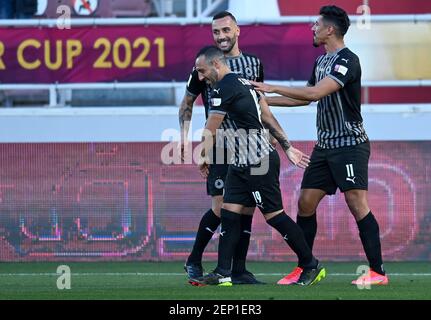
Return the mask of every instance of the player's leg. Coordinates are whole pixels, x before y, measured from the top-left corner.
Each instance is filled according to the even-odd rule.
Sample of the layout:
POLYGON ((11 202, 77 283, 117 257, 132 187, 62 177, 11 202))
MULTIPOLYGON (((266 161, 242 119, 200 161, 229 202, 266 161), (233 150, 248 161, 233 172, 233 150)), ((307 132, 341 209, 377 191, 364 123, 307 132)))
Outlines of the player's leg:
POLYGON ((307 243, 312 250, 313 248, 315 239, 317 231, 317 215, 316 217, 317 208, 320 202, 324 197, 326 195, 326 191, 319 189, 301 189, 300 196, 298 201, 297 224, 300 226, 304 233, 307 243))
POLYGON ((223 191, 228 165, 219 165, 210 165, 208 178, 207 179, 207 194, 211 196, 212 200, 212 204, 211 209, 206 212, 201 218, 193 247, 184 267, 190 280, 197 279, 203 276, 202 260, 203 252, 220 224, 220 214, 223 201, 223 191))
POLYGON ((212 237, 215 232, 220 224, 220 214, 221 206, 223 202, 223 196, 212 196, 212 208, 205 213, 202 217, 200 221, 194 244, 191 252, 187 260, 185 265, 185 269, 188 275, 189 279, 197 279, 203 276, 202 257, 205 249, 212 237))
POLYGON ((253 215, 255 207, 249 208, 244 208, 241 213, 241 221, 240 238, 234 254, 232 268, 232 272, 236 274, 240 274, 246 272, 246 258, 250 241, 252 225, 253 215))
POLYGON ((232 261, 234 253, 240 238, 241 222, 241 214, 245 207, 253 207, 254 203, 248 192, 247 175, 245 174, 246 168, 235 168, 230 165, 226 179, 224 201, 221 211, 221 226, 218 250, 218 259, 217 266, 212 273, 205 275, 202 279, 202 283, 213 285, 217 284, 222 285, 227 285, 231 284, 231 279, 232 261))
POLYGON ((250 186, 252 194, 257 206, 263 214, 267 223, 279 232, 285 241, 298 257, 299 262, 299 266, 306 270, 307 279, 302 279, 304 285, 308 285, 318 281, 324 277, 325 270, 318 265, 318 262, 313 255, 304 237, 304 235, 300 227, 284 212, 283 208, 282 197, 279 182, 280 160, 277 152, 275 151, 269 155, 269 162, 268 171, 265 175, 259 176, 250 176, 250 186))
MULTIPOLYGON (((368 165, 370 153, 370 146, 368 142, 352 147, 344 148, 330 157, 330 165, 341 191, 344 192, 345 200, 358 225, 359 233, 362 244, 370 266, 370 273, 371 277, 367 277, 370 284, 387 284, 388 280, 383 267, 379 227, 378 223, 369 207, 367 198, 368 180, 368 165)), ((364 279, 360 278, 361 284, 364 279)), ((357 280, 352 283, 356 284, 357 280)))
MULTIPOLYGON (((303 232, 306 241, 311 250, 313 249, 314 240, 317 232, 317 223, 316 210, 320 202, 326 194, 326 192, 322 190, 318 189, 301 189, 300 196, 298 202, 298 211, 297 218, 296 222, 303 232)), ((290 285, 296 283, 299 279, 303 270, 299 264, 288 274, 277 282, 278 284, 283 285, 290 285)))
MULTIPOLYGON (((296 222, 303 232, 308 245, 312 251, 314 242, 317 231, 317 215, 316 217, 317 208, 320 202, 326 194, 334 194, 336 190, 335 182, 332 177, 326 159, 325 150, 315 147, 311 156, 310 162, 304 173, 301 185, 301 189, 300 196, 298 200, 298 205, 297 218, 296 222)), ((289 285, 297 282, 301 276, 302 268, 298 265, 287 275, 278 281, 278 284, 285 285, 289 285)))
POLYGON ((298 267, 301 269, 295 282, 285 283, 279 280, 278 284, 290 284, 311 285, 316 283, 323 279, 326 275, 326 270, 322 267, 317 259, 313 255, 311 250, 306 242, 304 235, 300 227, 282 210, 281 212, 274 212, 266 214, 265 215, 266 222, 278 231, 283 237, 285 241, 298 257, 298 267))
POLYGON ((351 212, 354 216, 359 230, 359 234, 370 268, 370 272, 367 274, 352 282, 352 284, 369 284, 384 285, 388 283, 388 278, 386 275, 383 265, 380 236, 379 225, 375 217, 368 207, 367 194, 366 190, 353 189, 345 192, 345 199, 351 212))
POLYGON ((217 285, 228 286, 232 285, 232 261, 234 253, 240 238, 241 222, 241 212, 244 206, 240 204, 232 203, 224 203, 221 210, 221 226, 218 250, 218 259, 216 268, 210 273, 202 277, 202 279, 198 284, 209 285, 217 285))
POLYGON ((241 213, 241 223, 240 238, 237 246, 234 253, 232 267, 232 283, 235 284, 264 284, 264 283, 256 279, 252 272, 248 271, 246 268, 246 258, 250 241, 253 215, 256 207, 252 207, 244 207, 241 213))
POLYGON ((307 242, 310 248, 313 249, 314 241, 317 231, 317 221, 316 212, 318 205, 326 194, 330 195, 335 193, 337 188, 326 159, 326 150, 316 147, 315 147, 311 156, 309 166, 305 169, 301 185, 301 190, 298 202, 297 223, 303 231, 307 242))

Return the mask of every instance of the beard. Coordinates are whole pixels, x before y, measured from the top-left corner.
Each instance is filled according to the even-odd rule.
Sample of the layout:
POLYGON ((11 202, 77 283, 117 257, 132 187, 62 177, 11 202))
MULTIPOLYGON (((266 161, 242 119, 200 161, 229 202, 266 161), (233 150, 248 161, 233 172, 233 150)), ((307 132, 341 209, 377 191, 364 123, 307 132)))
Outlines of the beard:
MULTIPOLYGON (((223 51, 222 52, 226 54, 231 52, 236 43, 236 41, 234 40, 229 40, 228 42, 228 46, 225 48, 219 48, 223 51)), ((220 43, 219 44, 220 46, 220 43)))
POLYGON ((214 86, 218 81, 218 72, 216 70, 212 70, 208 80, 207 82, 211 87, 215 87, 214 86))
POLYGON ((320 46, 320 43, 318 43, 315 36, 313 38, 313 46, 317 48, 318 47, 320 46))

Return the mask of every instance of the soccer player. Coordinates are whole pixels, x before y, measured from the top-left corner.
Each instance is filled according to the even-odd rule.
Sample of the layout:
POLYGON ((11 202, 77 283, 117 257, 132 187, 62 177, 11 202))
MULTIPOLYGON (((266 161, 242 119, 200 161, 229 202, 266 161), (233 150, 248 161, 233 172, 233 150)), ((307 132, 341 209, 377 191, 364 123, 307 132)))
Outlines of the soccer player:
MULTIPOLYGON (((307 87, 299 88, 280 86, 273 86, 262 83, 253 83, 258 91, 279 93, 282 97, 268 97, 268 105, 289 106, 303 105, 318 100, 317 113, 317 130, 318 140, 312 153, 310 165, 304 172, 298 204, 297 222, 304 232, 308 245, 312 249, 317 230, 316 209, 325 195, 334 195, 338 187, 344 194, 345 200, 357 223, 360 238, 370 267, 370 272, 351 282, 352 284, 371 285, 384 285, 389 282, 383 267, 378 223, 370 210, 367 199, 368 179, 368 165, 370 154, 370 143, 364 128, 361 113, 361 69, 359 58, 345 46, 344 37, 350 25, 350 21, 345 11, 337 6, 325 6, 320 9, 320 16, 313 26, 314 46, 325 46, 326 54, 317 58, 307 87)), ((281 284, 288 284, 296 281, 302 271, 299 267, 278 282, 281 284)))
MULTIPOLYGON (((212 208, 206 212, 201 219, 192 251, 186 261, 185 268, 191 284, 196 284, 193 280, 202 277, 203 269, 201 264, 203 252, 220 224, 220 212, 223 201, 223 192, 228 166, 227 161, 220 163, 215 162, 209 166, 209 174, 207 178, 207 192, 212 198, 212 208)), ((245 79, 263 81, 264 77, 263 65, 257 57, 240 51, 238 40, 240 33, 235 17, 229 12, 224 11, 214 15, 212 23, 212 32, 215 45, 223 51, 230 69, 245 79)), ((193 70, 189 78, 185 94, 179 112, 179 119, 182 141, 182 156, 186 150, 186 140, 193 109, 193 105, 197 97, 201 94, 207 117, 212 93, 212 85, 199 78, 197 70, 193 70)), ((251 209, 242 211, 241 220, 241 236, 234 255, 232 280, 236 284, 261 284, 251 272, 247 271, 245 265, 250 239, 253 212, 251 209)))
POLYGON ((268 112, 262 112, 269 107, 263 98, 258 99, 257 94, 248 80, 241 78, 230 70, 222 51, 215 46, 203 48, 197 57, 195 66, 199 76, 210 82, 213 88, 211 95, 212 101, 203 137, 204 145, 200 169, 203 176, 208 175, 209 154, 212 149, 216 132, 227 138, 227 144, 231 157, 225 187, 224 200, 221 211, 221 227, 218 251, 218 264, 214 271, 200 279, 199 284, 218 285, 231 285, 231 266, 235 248, 240 239, 241 227, 241 217, 244 210, 258 206, 265 218, 266 222, 279 232, 298 257, 300 266, 303 270, 297 284, 308 285, 316 283, 325 277, 325 270, 313 255, 300 228, 284 211, 279 183, 280 160, 276 149, 270 144, 263 124, 279 142, 291 162, 301 168, 306 168, 309 162, 309 158, 290 144, 285 133, 274 118, 268 117, 268 112), (221 125, 223 130, 218 130, 221 125))

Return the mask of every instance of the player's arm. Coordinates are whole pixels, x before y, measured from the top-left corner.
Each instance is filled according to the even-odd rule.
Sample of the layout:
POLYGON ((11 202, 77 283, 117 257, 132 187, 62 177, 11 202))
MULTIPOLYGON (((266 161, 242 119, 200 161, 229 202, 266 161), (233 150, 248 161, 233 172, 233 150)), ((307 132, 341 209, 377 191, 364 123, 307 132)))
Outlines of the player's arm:
POLYGON ((210 112, 207 120, 205 128, 202 134, 202 140, 201 144, 202 148, 201 154, 201 158, 199 162, 199 169, 202 176, 206 178, 208 175, 208 166, 210 162, 210 153, 215 143, 216 139, 216 135, 217 129, 219 129, 222 123, 226 113, 216 112, 210 112))
MULTIPOLYGON (((259 73, 257 78, 256 79, 257 82, 264 82, 264 68, 262 63, 259 59, 259 73)), ((277 139, 276 139, 270 134, 269 133, 269 138, 271 145, 275 148, 277 144, 277 139)))
POLYGON ((290 97, 280 96, 266 96, 265 98, 269 106, 286 107, 307 106, 312 102, 310 101, 303 100, 288 98, 290 97))
POLYGON ((188 134, 193 110, 193 106, 196 99, 203 91, 205 86, 204 82, 199 80, 198 74, 196 70, 193 70, 190 75, 186 87, 186 91, 180 106, 178 115, 179 117, 179 122, 181 133, 180 154, 183 161, 185 157, 185 153, 188 148, 186 148, 188 134))
POLYGON ((286 134, 271 111, 268 105, 265 100, 267 99, 261 96, 259 102, 261 109, 261 118, 263 126, 268 130, 272 137, 273 137, 277 140, 284 151, 287 151, 291 146, 286 134))
POLYGON ((310 161, 309 156, 305 154, 299 150, 293 147, 289 141, 287 135, 275 117, 272 113, 264 98, 260 98, 259 102, 261 109, 261 119, 263 124, 265 128, 269 130, 270 134, 277 140, 282 148, 285 152, 289 160, 295 165, 302 168, 306 168, 310 161))
POLYGON ((187 149, 186 144, 188 143, 187 139, 191 121, 194 103, 197 97, 190 94, 186 91, 180 106, 178 114, 179 119, 180 133, 181 133, 180 138, 180 155, 182 160, 186 159, 185 158, 185 153, 187 149))
POLYGON ((251 82, 255 87, 255 90, 271 93, 276 93, 293 99, 311 101, 316 101, 339 90, 341 86, 338 82, 333 79, 329 77, 325 77, 314 86, 308 86, 299 88, 295 87, 291 87, 278 85, 271 85, 263 83, 251 82))
POLYGON ((192 119, 193 106, 197 96, 191 95, 187 92, 186 92, 180 106, 178 115, 179 117, 179 123, 181 131, 181 138, 187 138, 188 133, 190 125, 191 117, 192 119))

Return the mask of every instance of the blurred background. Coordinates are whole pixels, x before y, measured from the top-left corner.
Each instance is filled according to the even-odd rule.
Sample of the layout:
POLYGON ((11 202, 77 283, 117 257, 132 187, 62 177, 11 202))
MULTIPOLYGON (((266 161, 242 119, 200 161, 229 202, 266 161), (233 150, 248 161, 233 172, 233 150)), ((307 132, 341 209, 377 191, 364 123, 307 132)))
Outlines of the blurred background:
MULTIPOLYGON (((138 260, 151 261, 184 260, 191 248, 200 218, 211 203, 195 164, 163 164, 161 155, 168 142, 179 138, 178 110, 197 51, 204 45, 212 44, 211 17, 222 10, 230 10, 237 18, 242 31, 238 42, 242 51, 257 55, 263 62, 266 82, 297 86, 304 85, 310 77, 314 61, 323 49, 313 47, 311 27, 325 1, 255 0, 240 1, 230 0, 0 0, 0 261, 63 261, 138 260)), ((431 2, 418 0, 384 1, 380 0, 330 1, 345 9, 350 16, 352 24, 345 38, 347 46, 360 57, 362 68, 362 112, 368 134, 372 142, 369 195, 371 208, 380 222, 383 252, 386 261, 431 261, 431 202, 429 198, 431 175, 431 2)), ((323 201, 318 214, 318 232, 315 254, 325 260, 344 261, 364 259, 356 225, 340 193, 323 201)), ((272 108, 274 113, 296 146, 311 154, 315 139, 316 104, 302 108, 272 108)), ((250 260, 281 261, 296 259, 286 248, 282 239, 266 225, 260 213, 256 211, 249 254, 250 260)), ((280 178, 286 212, 295 219, 302 171, 289 165, 283 157, 280 178)), ((198 129, 204 127, 205 117, 200 99, 194 109, 190 138, 200 140, 198 129)), ((217 234, 207 250, 206 257, 211 260, 217 257, 217 234)))

